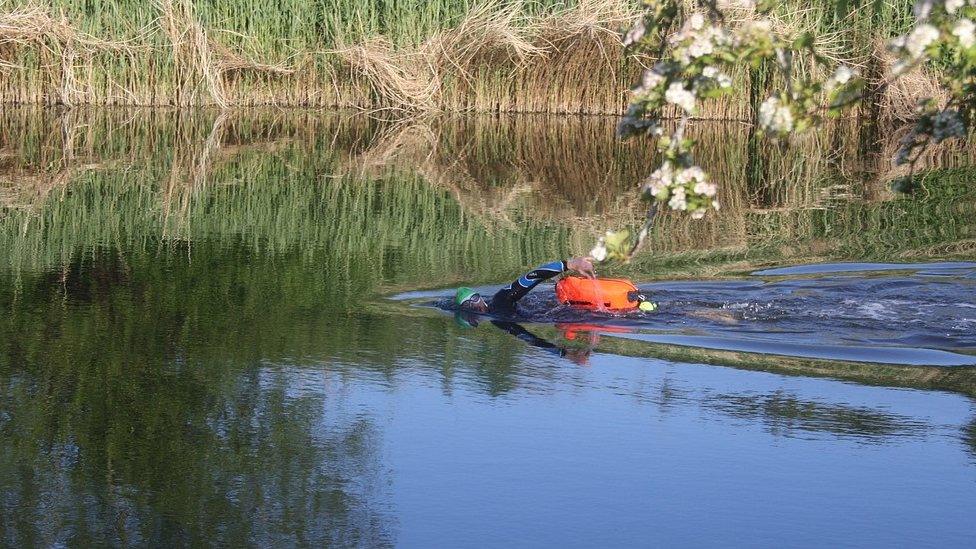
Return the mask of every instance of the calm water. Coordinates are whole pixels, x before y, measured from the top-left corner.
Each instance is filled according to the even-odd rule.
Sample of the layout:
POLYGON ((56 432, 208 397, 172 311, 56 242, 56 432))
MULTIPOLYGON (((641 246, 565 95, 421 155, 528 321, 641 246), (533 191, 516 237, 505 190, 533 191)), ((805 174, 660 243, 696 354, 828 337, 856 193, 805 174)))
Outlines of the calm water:
POLYGON ((583 315, 556 306, 549 285, 532 293, 518 325, 465 327, 433 304, 460 283, 491 289, 539 262, 584 251, 611 220, 640 215, 618 197, 652 159, 643 146, 612 141, 612 119, 447 119, 395 125, 347 115, 72 112, 5 112, 0 140, 0 544, 14 546, 88 545, 583 546, 703 545, 792 546, 971 546, 976 492, 976 290, 974 175, 960 166, 966 151, 938 151, 923 195, 890 196, 874 156, 885 144, 865 150, 856 130, 839 129, 798 151, 758 150, 742 127, 702 126, 703 154, 723 176, 723 212, 699 224, 664 214, 645 255, 627 270, 662 307, 638 318, 583 315))

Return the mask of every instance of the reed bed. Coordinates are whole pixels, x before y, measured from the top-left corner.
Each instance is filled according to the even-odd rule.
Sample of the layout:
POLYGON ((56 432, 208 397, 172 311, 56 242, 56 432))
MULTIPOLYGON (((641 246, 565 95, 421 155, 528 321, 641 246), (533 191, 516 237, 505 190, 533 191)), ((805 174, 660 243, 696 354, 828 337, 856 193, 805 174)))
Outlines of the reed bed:
MULTIPOLYGON (((94 4, 67 0, 8 0, 0 4, 0 103, 81 104, 171 106, 259 106, 349 107, 405 113, 440 111, 582 113, 620 113, 628 100, 626 92, 648 60, 624 55, 619 32, 639 15, 637 3, 630 0, 524 1, 520 0, 444 1, 310 2, 306 0, 211 2, 192 0, 108 0, 94 4)), ((887 62, 878 44, 911 25, 909 0, 868 4, 838 14, 840 1, 799 2, 791 0, 779 6, 774 17, 780 33, 814 32, 821 50, 834 59, 854 64, 874 74, 887 62)), ((733 75, 740 94, 707 104, 700 116, 707 119, 746 119, 754 105, 780 84, 778 76, 764 69, 742 69, 733 75)), ((896 117, 905 116, 918 94, 930 89, 931 79, 897 88, 889 98, 874 98, 896 117)), ((797 59, 800 71, 817 71, 809 60, 797 59)), ((734 12, 734 19, 751 17, 748 13, 734 12)))

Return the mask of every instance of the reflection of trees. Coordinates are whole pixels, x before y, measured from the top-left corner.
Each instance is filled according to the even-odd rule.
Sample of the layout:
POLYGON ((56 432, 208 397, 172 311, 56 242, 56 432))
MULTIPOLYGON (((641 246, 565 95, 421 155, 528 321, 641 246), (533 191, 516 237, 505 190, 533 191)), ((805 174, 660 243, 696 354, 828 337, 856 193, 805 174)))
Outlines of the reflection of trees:
POLYGON ((766 394, 751 393, 711 394, 706 396, 703 402, 706 407, 738 419, 761 422, 774 434, 786 436, 799 436, 802 432, 821 433, 851 437, 866 441, 883 442, 896 437, 917 435, 925 432, 927 425, 908 417, 876 409, 806 400, 782 390, 766 394))
POLYGON ((967 445, 967 448, 974 458, 976 458, 976 417, 972 421, 963 428, 962 437, 963 442, 967 445))
POLYGON ((356 545, 385 544, 392 534, 376 490, 384 483, 376 449, 377 433, 368 419, 339 420, 322 416, 323 401, 332 395, 301 391, 301 377, 258 364, 264 353, 248 346, 247 333, 221 347, 218 340, 234 333, 226 324, 234 319, 215 321, 211 304, 192 294, 175 301, 142 270, 144 258, 131 258, 127 266, 102 265, 92 271, 82 263, 71 266, 63 284, 52 278, 26 286, 23 296, 32 306, 11 308, 13 297, 5 287, 0 302, 14 313, 0 321, 0 486, 0 540, 15 545, 164 543, 356 545), (122 268, 130 271, 124 276, 107 274, 122 268))

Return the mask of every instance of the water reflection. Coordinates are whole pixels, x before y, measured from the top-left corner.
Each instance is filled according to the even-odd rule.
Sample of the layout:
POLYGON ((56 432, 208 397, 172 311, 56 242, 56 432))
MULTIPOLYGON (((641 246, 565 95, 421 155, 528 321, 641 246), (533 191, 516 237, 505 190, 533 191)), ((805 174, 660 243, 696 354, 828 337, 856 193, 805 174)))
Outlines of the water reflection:
POLYGON ((706 407, 751 424, 758 421, 775 436, 800 436, 822 434, 855 438, 867 442, 887 442, 898 437, 923 435, 928 432, 930 426, 919 422, 914 418, 886 412, 882 410, 835 403, 829 403, 806 400, 782 390, 767 394, 751 392, 736 394, 716 394, 707 396, 703 403, 706 407))
MULTIPOLYGON (((398 291, 507 280, 532 264, 586 248, 608 220, 637 213, 626 198, 654 154, 645 144, 612 141, 613 120, 502 118, 438 119, 398 126, 345 115, 5 110, 0 140, 0 540, 14 546, 74 544, 453 545, 502 530, 528 543, 607 543, 607 530, 635 535, 630 544, 709 527, 696 517, 725 517, 782 545, 799 516, 848 542, 890 536, 918 543, 929 530, 953 540, 971 499, 975 368, 898 367, 682 347, 625 339, 649 328, 551 317, 546 322, 459 327, 449 314, 381 297, 398 291), (848 519, 851 486, 878 500, 901 502, 915 520, 876 521, 871 529, 848 519), (940 497, 931 516, 909 503, 934 490, 940 497), (742 470, 732 483, 717 462, 742 470), (744 499, 754 503, 748 515, 731 512, 744 499), (952 391, 901 391, 868 384, 952 391), (810 467, 807 456, 839 456, 810 467), (845 384, 806 376, 829 376, 863 383, 845 384)), ((971 175, 962 169, 939 172, 925 201, 888 196, 879 171, 864 163, 854 147, 857 130, 834 128, 795 151, 747 148, 742 127, 699 125, 703 159, 720 171, 726 208, 702 224, 663 214, 649 253, 630 267, 645 276, 736 269, 787 258, 887 259, 969 249, 973 232, 971 175), (824 153, 825 139, 842 149, 824 153)), ((676 313, 655 318, 692 322, 691 328, 761 333, 766 321, 791 322, 787 304, 835 304, 812 290, 839 289, 843 280, 822 283, 711 281, 709 305, 734 304, 749 292, 779 293, 783 307, 741 311, 735 325, 677 314, 694 290, 658 288, 676 313)), ((908 280, 861 280, 862 294, 885 298, 938 283, 943 301, 959 294, 972 274, 958 269, 952 276, 922 271, 908 280)), ((971 338, 962 326, 948 343, 902 341, 965 350, 971 338)), ((918 310, 928 327, 958 309, 918 310)), ((963 152, 943 151, 937 167, 952 167, 963 152)), ((839 326, 830 337, 868 338, 839 326)), ((796 336, 784 331, 765 335, 778 341, 796 336)))
MULTIPOLYGON (((521 328, 561 351, 584 351, 587 367, 517 339, 495 326, 461 329, 448 314, 386 302, 352 311, 327 285, 288 283, 314 280, 320 270, 298 255, 261 253, 242 243, 202 241, 189 248, 95 253, 56 273, 24 273, 16 285, 6 277, 0 291, 0 377, 0 478, 2 539, 11 545, 180 543, 385 545, 413 537, 445 516, 463 525, 498 505, 468 502, 465 517, 440 509, 464 493, 495 494, 515 470, 533 470, 544 479, 550 463, 621 463, 616 451, 646 456, 649 464, 684 458, 663 477, 634 465, 614 469, 627 478, 684 478, 690 458, 726 437, 749 437, 756 426, 777 438, 818 440, 833 445, 866 442, 897 448, 907 440, 952 462, 960 447, 972 448, 967 434, 956 446, 937 447, 937 441, 964 433, 972 410, 948 395, 917 393, 917 402, 902 404, 896 391, 826 383, 689 364, 700 360, 628 359, 613 347, 627 331, 577 323, 521 328), (682 448, 656 452, 658 431, 647 429, 647 416, 681 434, 682 448), (518 463, 503 474, 479 458, 518 463), (456 479, 461 492, 438 483, 441 478, 456 479), (560 449, 560 440, 576 440, 576 447, 560 449), (411 509, 428 510, 418 520, 411 509)), ((541 499, 558 480, 520 481, 541 499)), ((749 460, 762 459, 769 440, 759 439, 749 460)), ((559 479, 587 478, 574 469, 559 479)), ((723 462, 739 459, 723 448, 723 462)))
MULTIPOLYGON (((92 245, 131 245, 151 239, 184 240, 240 235, 269 250, 299 247, 305 252, 347 241, 359 231, 368 230, 386 267, 422 268, 421 251, 449 247, 453 256, 469 260, 449 277, 492 281, 512 275, 543 256, 523 243, 561 254, 567 249, 585 250, 605 228, 642 215, 633 193, 657 154, 648 142, 614 140, 612 118, 442 117, 404 123, 379 122, 362 116, 268 111, 222 113, 167 111, 7 109, 0 134, 0 242, 11 252, 5 261, 16 268, 54 268, 92 245), (479 249, 489 248, 505 261, 518 249, 521 260, 493 270, 491 261, 470 262, 479 249), (448 235, 459 224, 467 233, 455 241, 448 235), (336 230, 322 231, 324 221, 336 224, 336 230), (479 239, 487 231, 498 244, 479 239)), ((689 131, 699 142, 700 160, 721 184, 722 211, 699 223, 664 211, 637 268, 644 274, 715 268, 737 260, 767 262, 816 257, 869 259, 966 254, 971 248, 974 206, 969 171, 953 168, 967 163, 971 152, 947 145, 932 152, 925 165, 944 170, 930 177, 925 198, 896 197, 884 189, 891 176, 884 162, 887 141, 865 149, 859 126, 839 123, 788 148, 749 146, 748 129, 740 124, 700 123, 689 131)))
POLYGON ((287 378, 251 367, 226 369, 218 363, 201 364, 193 357, 160 361, 157 354, 131 355, 138 347, 129 345, 123 358, 114 347, 101 347, 98 359, 80 353, 75 345, 67 357, 56 350, 36 352, 17 375, 0 377, 2 433, 0 476, 3 506, 0 539, 12 546, 79 544, 116 545, 217 543, 231 545, 382 545, 390 541, 396 523, 381 499, 385 471, 376 457, 378 433, 368 418, 346 420, 321 417, 324 395, 288 397, 287 378))

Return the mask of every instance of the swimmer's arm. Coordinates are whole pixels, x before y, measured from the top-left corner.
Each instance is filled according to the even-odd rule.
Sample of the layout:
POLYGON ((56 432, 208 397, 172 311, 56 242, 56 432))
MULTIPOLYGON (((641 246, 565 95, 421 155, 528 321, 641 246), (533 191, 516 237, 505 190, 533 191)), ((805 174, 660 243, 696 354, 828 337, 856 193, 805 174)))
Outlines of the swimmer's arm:
POLYGON ((563 356, 564 350, 558 346, 533 334, 517 323, 497 320, 491 320, 492 324, 534 347, 540 348, 559 356, 563 356))
POLYGON ((539 284, 544 281, 552 278, 568 270, 574 270, 590 277, 594 276, 592 264, 588 258, 573 258, 566 260, 555 261, 541 266, 527 273, 495 294, 495 299, 505 298, 513 304, 523 297, 539 284))
POLYGON ((492 299, 492 305, 495 309, 504 311, 514 308, 516 303, 540 283, 566 271, 576 271, 593 279, 593 265, 587 257, 575 257, 564 261, 554 261, 538 267, 521 276, 514 282, 497 291, 492 299))
POLYGON ((503 297, 513 303, 516 302, 527 294, 540 283, 556 276, 567 270, 567 262, 561 260, 548 263, 537 268, 531 271, 497 292, 495 296, 496 299, 503 297))

